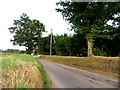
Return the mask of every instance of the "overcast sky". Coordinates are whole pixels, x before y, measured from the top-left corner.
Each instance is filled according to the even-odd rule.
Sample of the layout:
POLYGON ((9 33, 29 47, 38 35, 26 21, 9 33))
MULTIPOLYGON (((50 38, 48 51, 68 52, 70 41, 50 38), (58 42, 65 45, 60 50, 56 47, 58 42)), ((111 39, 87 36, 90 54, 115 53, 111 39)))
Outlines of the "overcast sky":
POLYGON ((36 19, 43 23, 45 25, 46 31, 48 31, 47 35, 48 34, 49 34, 51 29, 53 29, 53 33, 55 34, 59 34, 59 35, 70 32, 66 29, 68 28, 69 28, 69 27, 68 23, 64 21, 62 16, 61 13, 56 12, 55 9, 57 6, 56 7, 56 2, 60 0, 0 0, 0 13, 1 11, 0 18, 0 49, 5 50, 9 48, 18 49, 24 50, 25 48, 24 47, 14 46, 13 46, 11 41, 10 43, 10 39, 12 39, 12 35, 9 32, 8 28, 12 26, 13 24, 13 20, 17 20, 20 19, 20 15, 22 15, 22 13, 26 13, 30 18, 31 19, 36 19))

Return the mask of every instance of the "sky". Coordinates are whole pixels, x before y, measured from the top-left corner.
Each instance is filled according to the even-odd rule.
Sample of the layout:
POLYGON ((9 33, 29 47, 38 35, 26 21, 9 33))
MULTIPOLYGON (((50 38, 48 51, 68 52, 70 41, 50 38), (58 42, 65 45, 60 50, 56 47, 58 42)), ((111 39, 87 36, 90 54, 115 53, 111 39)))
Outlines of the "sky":
POLYGON ((45 26, 46 31, 48 31, 45 35, 45 36, 49 34, 50 34, 51 29, 53 30, 53 34, 56 35, 56 34, 60 35, 66 33, 73 33, 68 31, 70 30, 66 30, 70 27, 68 23, 68 22, 64 21, 62 16, 61 13, 55 11, 55 8, 57 8, 56 3, 56 2, 60 0, 0 0, 0 14, 1 12, 0 17, 0 49, 4 50, 9 49, 16 49, 25 50, 25 47, 15 46, 12 45, 12 41, 11 43, 10 40, 11 38, 12 40, 13 36, 9 31, 8 28, 13 26, 13 20, 19 20, 21 15, 23 14, 21 13, 23 13, 27 14, 30 18, 31 19, 36 19, 43 23, 45 26))

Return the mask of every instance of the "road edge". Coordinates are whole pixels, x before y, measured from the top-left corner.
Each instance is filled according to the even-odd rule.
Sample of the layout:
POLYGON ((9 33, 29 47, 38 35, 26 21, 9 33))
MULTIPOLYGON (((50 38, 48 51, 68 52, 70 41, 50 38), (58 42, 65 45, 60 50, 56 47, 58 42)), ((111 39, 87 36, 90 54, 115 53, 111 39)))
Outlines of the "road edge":
POLYGON ((114 87, 118 87, 118 81, 107 77, 103 76, 102 75, 91 72, 80 69, 79 69, 72 67, 62 64, 57 63, 50 61, 51 62, 55 64, 63 67, 69 70, 72 70, 70 69, 75 70, 73 71, 81 74, 87 77, 89 77, 95 80, 102 81, 102 82, 110 84, 116 86, 114 87), (80 72, 77 72, 78 71, 80 72), (86 75, 86 73, 87 73, 87 74, 86 75))

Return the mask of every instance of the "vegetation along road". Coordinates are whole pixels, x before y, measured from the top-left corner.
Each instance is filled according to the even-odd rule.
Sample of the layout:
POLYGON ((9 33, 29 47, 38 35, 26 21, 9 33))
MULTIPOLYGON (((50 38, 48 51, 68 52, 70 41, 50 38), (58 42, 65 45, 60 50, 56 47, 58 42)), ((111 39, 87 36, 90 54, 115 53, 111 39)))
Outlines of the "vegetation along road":
POLYGON ((0 64, 2 65, 0 65, 2 73, 0 71, 0 88, 17 88, 15 89, 24 88, 48 88, 49 86, 49 82, 47 78, 46 73, 42 65, 38 60, 34 58, 30 55, 24 54, 8 53, 5 53, 0 56, 0 64))
POLYGON ((68 66, 62 64, 58 64, 44 59, 39 59, 39 61, 43 64, 46 71, 50 77, 53 81, 54 86, 55 85, 54 87, 61 88, 117 88, 118 86, 117 81, 115 80, 111 80, 113 79, 108 78, 92 73, 79 69, 72 68, 68 66))

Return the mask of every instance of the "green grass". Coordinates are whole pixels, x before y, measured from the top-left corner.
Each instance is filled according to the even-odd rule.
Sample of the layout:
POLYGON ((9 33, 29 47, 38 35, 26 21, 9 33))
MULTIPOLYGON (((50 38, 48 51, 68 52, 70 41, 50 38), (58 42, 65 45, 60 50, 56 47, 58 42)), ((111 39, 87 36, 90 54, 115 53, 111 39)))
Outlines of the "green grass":
MULTIPOLYGON (((46 73, 44 69, 44 66, 41 64, 36 64, 36 67, 38 67, 40 71, 44 81, 44 85, 43 88, 49 88, 50 86, 50 82, 46 73)), ((36 62, 39 63, 41 63, 37 60, 36 62)))
POLYGON ((62 56, 41 56, 44 57, 46 59, 54 62, 63 64, 73 67, 80 69, 88 70, 89 71, 100 74, 116 79, 118 79, 119 66, 118 63, 120 59, 119 57, 101 57, 97 56, 93 57, 78 57, 62 56))
POLYGON ((48 88, 49 86, 49 81, 47 77, 46 73, 42 64, 36 59, 32 56, 31 55, 23 54, 11 54, 9 53, 5 54, 5 53, 0 56, 0 63, 2 67, 1 66, 2 70, 2 82, 0 82, 0 84, 1 84, 3 88, 48 88))

